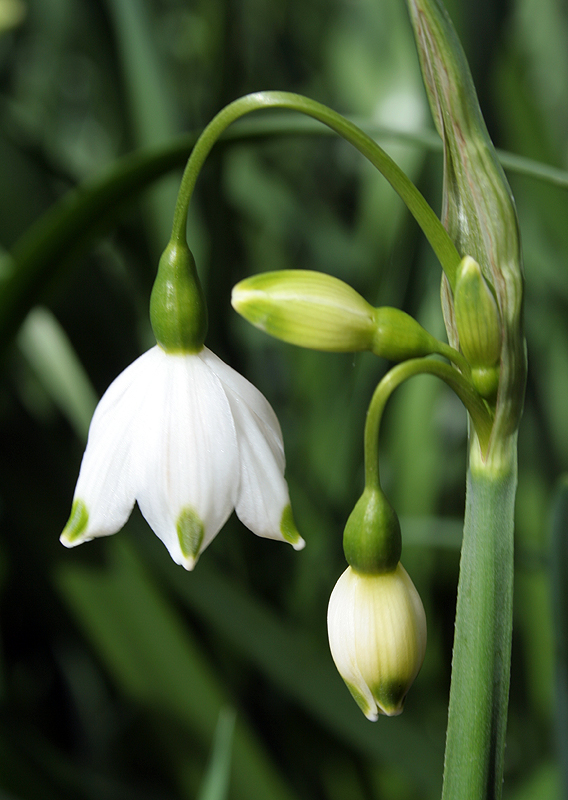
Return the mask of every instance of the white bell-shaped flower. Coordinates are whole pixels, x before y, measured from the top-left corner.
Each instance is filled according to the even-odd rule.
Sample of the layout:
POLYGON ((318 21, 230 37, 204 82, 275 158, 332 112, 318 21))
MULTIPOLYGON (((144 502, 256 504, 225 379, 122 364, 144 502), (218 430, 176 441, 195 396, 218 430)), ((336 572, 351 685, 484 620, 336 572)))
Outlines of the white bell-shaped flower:
POLYGON ((111 385, 95 410, 77 484, 71 515, 60 539, 68 548, 100 536, 115 534, 126 522, 135 502, 158 537, 163 541, 175 562, 190 570, 234 509, 241 521, 259 536, 290 542, 296 550, 305 546, 294 524, 284 472, 285 462, 282 437, 278 420, 267 400, 255 387, 205 347, 196 353, 168 353, 157 345, 137 359, 111 385))
POLYGON ((399 563, 393 571, 377 574, 365 574, 348 567, 338 580, 330 598, 328 610, 328 629, 330 648, 336 666, 352 695, 368 719, 375 722, 380 714, 394 716, 401 713, 406 695, 421 667, 424 658, 427 638, 425 613, 418 592, 402 565, 399 563))

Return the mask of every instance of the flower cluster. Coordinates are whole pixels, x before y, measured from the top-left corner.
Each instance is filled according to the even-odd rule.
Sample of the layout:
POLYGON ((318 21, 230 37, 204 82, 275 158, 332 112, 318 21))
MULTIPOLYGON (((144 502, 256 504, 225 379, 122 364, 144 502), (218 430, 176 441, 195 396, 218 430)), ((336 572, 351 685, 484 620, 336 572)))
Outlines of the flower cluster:
MULTIPOLYGON (((185 238, 187 207, 196 173, 194 164, 208 148, 198 146, 212 126, 208 127, 193 151, 178 197, 171 238, 161 258, 150 302, 150 317, 157 344, 133 363, 111 384, 95 411, 75 491, 71 514, 60 540, 68 548, 118 531, 126 522, 136 502, 151 528, 166 546, 173 560, 190 571, 233 511, 258 536, 289 542, 297 551, 305 545, 294 523, 286 481, 283 442, 278 420, 264 395, 204 346, 208 315, 196 265, 185 238)), ((349 566, 338 582, 330 598, 328 624, 332 657, 352 694, 369 719, 400 713, 407 692, 421 666, 426 642, 426 623, 420 598, 400 562, 401 538, 399 521, 380 488, 378 472, 378 428, 385 400, 396 385, 396 380, 384 391, 378 386, 367 417, 365 440, 366 490, 349 518, 344 534, 344 550, 349 566)), ((367 350, 390 361, 406 361, 413 370, 420 359, 438 353, 459 364, 463 356, 425 331, 412 317, 393 307, 373 307, 351 287, 334 277, 311 271, 292 270, 251 277, 234 287, 232 305, 253 324, 287 342, 332 353, 367 350)))

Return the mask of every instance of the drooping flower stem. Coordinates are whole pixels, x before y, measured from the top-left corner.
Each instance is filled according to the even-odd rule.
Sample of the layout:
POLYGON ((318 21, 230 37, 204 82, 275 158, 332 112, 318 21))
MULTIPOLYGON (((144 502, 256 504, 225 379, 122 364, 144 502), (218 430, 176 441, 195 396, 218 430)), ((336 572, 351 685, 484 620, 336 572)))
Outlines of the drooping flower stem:
POLYGON ((241 97, 221 110, 205 129, 196 144, 188 161, 182 180, 175 211, 171 240, 184 241, 188 208, 196 180, 206 158, 215 143, 229 125, 246 114, 261 109, 279 108, 297 111, 322 122, 352 144, 383 174, 400 196, 424 232, 439 260, 452 287, 460 257, 452 241, 436 215, 419 191, 405 174, 377 143, 354 124, 333 110, 308 98, 292 93, 273 91, 264 91, 241 97))
POLYGON ((512 623, 513 572, 513 526, 515 491, 517 482, 516 434, 503 446, 484 461, 477 443, 473 440, 467 479, 466 507, 458 591, 442 800, 497 800, 501 798, 509 681, 512 623))
POLYGON ((378 450, 379 446, 379 430, 384 409, 389 398, 395 389, 408 379, 418 374, 430 374, 439 377, 453 389, 464 404, 472 419, 482 451, 487 447, 491 431, 492 419, 487 406, 466 378, 452 366, 433 358, 418 358, 405 361, 392 368, 382 379, 375 390, 367 414, 364 437, 365 449, 365 484, 369 487, 380 487, 378 450))

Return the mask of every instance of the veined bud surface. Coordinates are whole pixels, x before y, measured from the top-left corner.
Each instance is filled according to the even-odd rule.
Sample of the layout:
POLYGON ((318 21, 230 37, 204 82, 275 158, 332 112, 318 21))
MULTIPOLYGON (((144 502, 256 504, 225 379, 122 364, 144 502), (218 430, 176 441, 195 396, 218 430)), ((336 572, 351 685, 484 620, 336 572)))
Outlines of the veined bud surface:
POLYGON ((427 636, 425 615, 422 603, 417 591, 400 562, 392 572, 376 575, 363 575, 349 567, 340 577, 331 595, 328 610, 328 631, 331 653, 337 668, 356 702, 369 720, 376 721, 379 714, 394 716, 402 712, 405 698, 422 665, 425 653, 427 636))
POLYGON ((494 294, 482 274, 479 264, 469 256, 465 256, 458 269, 454 294, 454 306, 455 322, 462 351, 472 368, 472 382, 483 397, 493 397, 497 392, 499 377, 498 363, 500 358, 502 342, 502 329, 500 312, 494 294))
POLYGON ((321 272, 305 270, 284 270, 259 274, 239 282, 233 289, 232 304, 236 311, 251 323, 267 333, 286 342, 312 349, 335 352, 353 352, 371 349, 375 330, 374 309, 364 298, 349 285, 334 277, 321 272))
POLYGON ((236 311, 251 323, 272 336, 292 344, 316 350, 334 352, 354 352, 368 350, 390 361, 400 361, 439 352, 440 343, 409 315, 395 308, 385 307, 374 308, 361 295, 345 282, 321 272, 305 270, 285 270, 258 274, 239 282, 233 289, 232 304, 236 311))

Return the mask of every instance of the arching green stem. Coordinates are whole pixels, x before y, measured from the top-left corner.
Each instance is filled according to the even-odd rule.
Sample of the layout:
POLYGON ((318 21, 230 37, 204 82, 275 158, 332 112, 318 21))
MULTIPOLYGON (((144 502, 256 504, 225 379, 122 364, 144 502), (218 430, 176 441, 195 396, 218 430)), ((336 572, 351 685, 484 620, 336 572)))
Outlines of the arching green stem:
POLYGON ((440 341, 438 343, 438 348, 436 352, 447 359, 457 367, 464 376, 468 379, 471 377, 471 366, 467 360, 460 351, 444 342, 440 341))
POLYGON ((375 390, 367 414, 364 437, 365 461, 365 485, 372 487, 380 487, 379 470, 379 430, 384 409, 389 398, 395 389, 408 379, 418 374, 431 374, 437 376, 453 389, 463 403, 469 413, 478 438, 482 452, 488 444, 492 425, 492 417, 486 405, 465 377, 458 372, 454 367, 433 358, 419 358, 405 361, 392 368, 382 379, 375 390))
POLYGON ((286 92, 268 91, 251 94, 238 99, 221 110, 205 129, 196 144, 185 169, 181 184, 173 222, 172 239, 179 240, 185 239, 186 222, 189 204, 198 175, 208 154, 217 140, 229 125, 246 114, 260 109, 281 108, 297 111, 322 122, 356 147, 383 175, 398 193, 422 229, 435 252, 452 286, 460 257, 453 243, 438 218, 419 191, 405 174, 377 143, 355 125, 336 112, 323 105, 303 96, 286 92))

